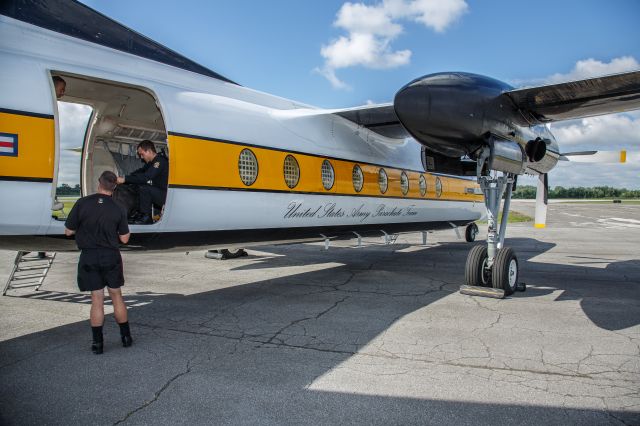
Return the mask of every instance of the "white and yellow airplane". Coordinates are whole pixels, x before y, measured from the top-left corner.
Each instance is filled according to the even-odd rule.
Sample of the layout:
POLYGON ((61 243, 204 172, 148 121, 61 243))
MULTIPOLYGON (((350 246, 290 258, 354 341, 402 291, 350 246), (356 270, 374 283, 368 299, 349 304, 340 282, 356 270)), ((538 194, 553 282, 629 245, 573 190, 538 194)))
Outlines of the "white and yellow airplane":
POLYGON ((165 151, 170 161, 168 196, 160 220, 151 225, 132 225, 131 247, 145 249, 246 246, 268 243, 321 240, 467 226, 467 239, 472 242, 478 229, 473 222, 488 214, 488 244, 473 247, 466 264, 466 284, 499 288, 510 294, 516 287, 518 267, 516 253, 503 245, 507 220, 497 226, 497 216, 504 193, 504 212, 508 214, 511 191, 519 174, 541 175, 537 223, 544 224, 546 176, 562 155, 545 122, 631 110, 640 108, 640 71, 548 86, 515 90, 506 84, 484 76, 454 72, 434 74, 415 79, 397 92, 393 103, 348 109, 324 110, 249 89, 191 61, 76 1, 4 0, 0 5, 0 249, 58 251, 75 249, 74 241, 64 237, 64 222, 52 216, 60 170, 59 112, 52 77, 62 77, 67 83, 63 101, 89 105, 92 111, 82 148, 80 178, 82 195, 94 193, 98 176, 104 169, 126 174, 135 163, 135 145, 147 138, 165 151))

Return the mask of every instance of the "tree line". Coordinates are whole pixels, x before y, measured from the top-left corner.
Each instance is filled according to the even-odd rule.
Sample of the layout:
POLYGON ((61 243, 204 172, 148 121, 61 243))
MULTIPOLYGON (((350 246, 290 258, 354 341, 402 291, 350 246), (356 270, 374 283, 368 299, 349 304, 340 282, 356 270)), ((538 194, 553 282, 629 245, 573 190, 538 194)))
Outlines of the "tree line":
MULTIPOLYGON (((624 188, 615 188, 607 186, 589 187, 574 187, 566 188, 561 186, 557 186, 549 189, 548 198, 576 199, 618 198, 621 199, 640 198, 640 190, 631 190, 624 188)), ((518 199, 535 199, 536 195, 536 187, 529 185, 518 186, 511 197, 518 199)))
POLYGON ((79 186, 81 185, 77 184, 73 187, 65 183, 64 183, 60 185, 62 186, 58 186, 56 190, 56 195, 65 196, 79 196, 81 191, 79 186))

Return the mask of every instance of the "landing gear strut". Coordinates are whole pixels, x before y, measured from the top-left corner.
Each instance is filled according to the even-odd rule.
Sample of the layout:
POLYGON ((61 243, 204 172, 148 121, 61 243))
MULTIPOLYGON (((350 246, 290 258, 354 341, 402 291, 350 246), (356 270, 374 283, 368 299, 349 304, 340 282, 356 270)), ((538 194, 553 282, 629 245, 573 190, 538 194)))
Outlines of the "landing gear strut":
MULTIPOLYGON (((483 175, 479 172, 478 181, 484 194, 485 206, 487 211, 488 227, 487 244, 474 246, 467 257, 465 272, 465 281, 468 286, 492 287, 496 289, 503 290, 505 295, 510 295, 517 289, 518 275, 518 260, 513 250, 504 246, 504 240, 514 180, 515 175, 508 173, 498 176, 496 172, 483 175), (503 194, 504 194, 504 202, 499 231, 497 227, 497 219, 503 194)), ((479 171, 482 167, 479 161, 479 171)))

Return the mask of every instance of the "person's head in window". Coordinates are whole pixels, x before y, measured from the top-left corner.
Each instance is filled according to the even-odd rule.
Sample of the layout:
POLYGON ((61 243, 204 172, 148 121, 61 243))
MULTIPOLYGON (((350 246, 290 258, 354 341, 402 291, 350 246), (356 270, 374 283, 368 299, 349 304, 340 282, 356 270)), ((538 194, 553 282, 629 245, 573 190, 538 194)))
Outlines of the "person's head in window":
POLYGON ((58 76, 55 76, 52 78, 53 80, 56 96, 56 98, 59 99, 63 96, 64 96, 66 88, 66 84, 65 80, 58 76))

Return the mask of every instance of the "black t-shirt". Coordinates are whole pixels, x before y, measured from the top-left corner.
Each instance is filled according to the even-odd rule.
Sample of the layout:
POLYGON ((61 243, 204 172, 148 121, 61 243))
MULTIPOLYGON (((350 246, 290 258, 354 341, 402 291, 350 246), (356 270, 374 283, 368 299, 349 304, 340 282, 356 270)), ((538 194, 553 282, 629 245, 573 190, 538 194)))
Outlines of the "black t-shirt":
POLYGON ((115 249, 119 249, 119 240, 118 236, 129 233, 126 212, 112 200, 111 196, 100 194, 93 194, 79 199, 75 204, 70 212, 65 224, 66 228, 76 231, 75 239, 79 249, 110 248, 115 249))

